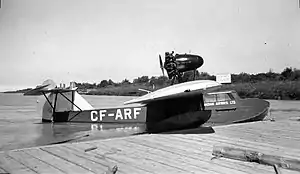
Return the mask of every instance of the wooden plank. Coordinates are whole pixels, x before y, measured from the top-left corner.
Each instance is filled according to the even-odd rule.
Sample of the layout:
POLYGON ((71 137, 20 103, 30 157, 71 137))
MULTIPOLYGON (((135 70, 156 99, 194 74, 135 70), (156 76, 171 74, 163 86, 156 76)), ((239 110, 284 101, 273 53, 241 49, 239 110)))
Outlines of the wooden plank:
POLYGON ((16 173, 17 174, 21 173, 28 174, 35 174, 36 172, 34 171, 22 164, 17 161, 4 153, 1 153, 0 156, 0 167, 4 169, 6 171, 12 174, 16 173))
POLYGON ((126 151, 126 154, 135 155, 133 156, 139 157, 143 157, 148 159, 152 161, 155 161, 168 166, 185 170, 185 172, 199 172, 201 171, 207 173, 215 173, 217 172, 212 172, 212 170, 208 170, 204 168, 201 164, 201 167, 198 162, 194 160, 192 162, 188 162, 182 158, 187 159, 183 156, 176 156, 172 153, 164 151, 157 149, 151 148, 144 146, 139 145, 126 141, 122 140, 120 141, 116 141, 115 140, 113 144, 101 144, 106 146, 115 147, 122 147, 122 150, 126 151), (192 164, 196 162, 196 165, 192 164))
POLYGON ((100 153, 98 154, 105 157, 105 158, 109 157, 114 159, 116 160, 120 160, 125 162, 129 165, 135 166, 148 171, 152 171, 157 172, 159 171, 164 173, 169 172, 174 173, 186 173, 189 171, 186 171, 172 167, 165 165, 162 164, 158 162, 149 160, 149 159, 144 156, 137 156, 131 153, 125 152, 127 151, 122 150, 122 147, 112 145, 115 144, 115 140, 114 143, 110 144, 111 146, 112 147, 103 145, 106 143, 93 144, 91 145, 99 147, 95 151, 94 149, 93 153, 100 153), (114 151, 114 153, 104 153, 99 150, 100 149, 106 151, 114 151))
MULTIPOLYGON (((99 145, 91 145, 91 143, 98 143, 100 144, 98 141, 95 141, 86 143, 78 144, 72 144, 72 146, 73 150, 82 151, 83 151, 87 148, 96 146, 98 148, 91 152, 95 158, 97 158, 100 160, 105 160, 112 163, 113 163, 120 167, 119 168, 123 170, 127 173, 153 173, 152 169, 148 170, 147 171, 147 167, 141 165, 137 165, 134 163, 130 163, 130 160, 123 159, 122 157, 118 158, 119 157, 115 158, 109 155, 116 153, 117 150, 115 149, 110 149, 99 147, 97 146, 99 145)), ((101 142, 102 145, 103 142, 101 142)))
MULTIPOLYGON (((186 154, 190 154, 193 158, 197 158, 204 159, 207 161, 209 161, 212 157, 212 144, 208 146, 206 143, 204 147, 203 144, 201 144, 193 145, 197 143, 192 141, 188 142, 183 142, 179 140, 176 140, 172 141, 177 143, 172 143, 177 145, 172 145, 172 151, 176 151, 177 148, 183 148, 185 152, 182 153, 186 154), (202 156, 205 155, 206 155, 206 157, 202 156)), ((224 162, 223 163, 219 163, 219 165, 226 167, 232 168, 238 170, 242 170, 246 172, 247 172, 250 170, 260 173, 263 171, 267 171, 274 170, 271 168, 267 169, 266 167, 262 166, 255 165, 244 163, 239 163, 238 165, 230 163, 229 164, 224 162)), ((168 144, 168 140, 160 139, 158 139, 156 138, 160 136, 155 136, 154 139, 155 140, 164 144, 168 144)), ((147 137, 147 141, 148 140, 151 138, 147 137)))
MULTIPOLYGON (((292 146, 288 146, 289 143, 286 143, 286 141, 281 141, 282 137, 272 138, 275 136, 273 135, 269 135, 269 136, 258 134, 256 132, 256 134, 252 132, 242 133, 238 131, 229 131, 223 130, 224 131, 219 130, 221 131, 215 134, 226 136, 228 136, 233 137, 231 136, 243 138, 254 141, 259 139, 260 141, 265 142, 280 144, 283 146, 292 147, 299 147, 297 146, 293 146, 291 143, 290 145, 292 146)), ((293 141, 297 142, 299 140, 288 139, 288 141, 293 141)))
MULTIPOLYGON (((195 153, 190 153, 189 152, 188 157, 193 159, 203 166, 205 166, 208 168, 215 168, 220 173, 224 172, 225 173, 242 173, 250 170, 246 169, 246 171, 240 166, 238 167, 233 164, 229 165, 216 165, 214 166, 212 162, 210 160, 212 156, 204 158, 198 153, 202 153, 201 152, 197 153, 193 152, 195 153)), ((148 140, 149 136, 142 141, 140 141, 128 140, 128 141, 155 149, 159 149, 164 151, 176 154, 180 156, 187 156, 187 151, 182 148, 173 146, 175 143, 174 142, 171 146, 170 144, 172 143, 167 144, 164 142, 158 142, 150 141, 148 140)))
POLYGON ((33 156, 28 155, 27 153, 23 152, 23 150, 19 150, 17 151, 11 151, 7 152, 7 155, 14 159, 20 163, 26 166, 37 173, 62 173, 64 172, 59 170, 59 169, 52 165, 39 160, 38 159, 33 157, 33 156))
POLYGON ((32 148, 24 150, 24 152, 35 157, 42 161, 44 161, 50 163, 66 173, 85 173, 86 171, 86 170, 77 165, 67 161, 61 158, 51 154, 38 148, 32 148))
MULTIPOLYGON (((298 133, 300 130, 300 129, 297 131, 288 131, 283 128, 282 126, 280 130, 271 129, 267 130, 268 126, 263 127, 265 128, 257 127, 235 127, 235 131, 245 132, 255 134, 268 135, 272 135, 272 137, 277 138, 281 138, 283 137, 289 139, 296 139, 300 140, 300 135, 298 135, 298 133)), ((230 132, 234 130, 220 130, 220 133, 218 131, 217 134, 223 134, 225 132, 229 131, 230 132)))
MULTIPOLYGON (((273 153, 274 152, 279 153, 282 155, 289 157, 294 157, 299 158, 300 156, 300 150, 288 148, 280 146, 272 145, 266 143, 254 142, 242 139, 232 138, 230 138, 214 134, 213 135, 207 136, 189 135, 188 137, 184 136, 176 135, 172 135, 171 139, 172 138, 176 138, 177 136, 177 141, 186 141, 192 143, 194 142, 192 141, 197 141, 194 143, 206 142, 210 144, 218 144, 223 143, 235 146, 241 146, 247 148, 251 148, 258 149, 269 152, 273 153)), ((203 146, 203 143, 199 145, 203 146)))
MULTIPOLYGON (((239 141, 247 143, 251 143, 257 145, 264 145, 269 148, 275 148, 282 149, 287 150, 285 149, 290 149, 289 151, 295 152, 299 152, 300 148, 297 146, 294 147, 296 148, 292 148, 284 145, 284 144, 272 142, 270 139, 270 141, 266 141, 266 140, 260 137, 260 135, 253 135, 251 139, 247 137, 250 135, 243 136, 245 135, 241 135, 235 136, 236 135, 231 136, 219 135, 215 134, 205 137, 208 139, 213 139, 217 137, 222 137, 222 139, 231 140, 234 142, 235 141, 239 141)), ((286 142, 289 143, 298 143, 299 141, 290 140, 286 142)), ((275 140, 278 141, 278 139, 275 140)))
MULTIPOLYGON (((191 140, 190 142, 187 142, 186 146, 189 146, 190 143, 190 147, 193 143, 194 145, 196 142, 194 144, 191 140)), ((197 145, 200 147, 203 147, 202 144, 198 144, 199 143, 197 140, 197 145)), ((260 167, 258 168, 264 169, 265 167, 260 166, 256 166, 255 168, 260 167)), ((193 135, 196 136, 203 137, 201 135, 193 135)), ((180 142, 180 141, 179 139, 177 143, 176 141, 176 144, 180 142)), ((214 143, 208 142, 209 144, 213 144, 214 143)), ((272 170, 272 168, 267 169, 270 170, 272 170)), ((186 135, 186 136, 190 136, 191 135, 186 135)), ((159 141, 163 141, 161 140, 156 140, 159 141)), ((181 136, 184 137, 185 137, 185 136, 181 136)), ((173 134, 172 136, 174 136, 173 134)))
POLYGON ((2 168, 0 166, 0 174, 8 174, 8 172, 2 168))
MULTIPOLYGON (((275 132, 279 134, 279 135, 282 134, 294 137, 294 136, 298 138, 299 138, 298 134, 296 133, 300 131, 300 130, 298 130, 294 129, 293 131, 285 129, 284 127, 279 128, 281 129, 270 128, 267 126, 263 127, 265 128, 259 127, 244 127, 246 128, 241 127, 237 127, 233 130, 249 131, 247 132, 255 131, 252 133, 256 132, 255 133, 259 132, 260 133, 275 133, 275 132)), ((227 132, 225 131, 234 131, 230 129, 226 129, 228 130, 220 130, 222 131, 220 132, 217 131, 217 135, 219 133, 221 133, 222 135, 223 131, 227 132)), ((275 135, 277 135, 276 133, 275 135)))
POLYGON ((99 165, 85 159, 77 156, 71 153, 67 152, 66 152, 62 150, 57 147, 44 147, 40 149, 44 151, 45 151, 53 155, 61 158, 69 162, 79 166, 84 169, 85 169, 84 173, 96 173, 103 172, 103 170, 100 170, 102 169, 98 167, 99 165))
MULTIPOLYGON (((158 155, 162 155, 167 157, 165 158, 170 158, 171 161, 177 161, 186 165, 185 163, 188 163, 189 165, 193 165, 197 167, 200 167, 206 170, 204 173, 206 173, 209 171, 211 171, 219 173, 226 173, 231 169, 237 170, 234 172, 240 172, 238 173, 245 172, 249 172, 249 169, 246 169, 238 167, 233 167, 232 163, 225 162, 217 164, 215 160, 211 162, 211 151, 210 149, 209 154, 205 155, 203 155, 203 149, 199 150, 195 148, 189 151, 188 152, 186 148, 183 149, 179 147, 179 148, 172 145, 172 147, 168 149, 173 149, 170 151, 162 150, 161 148, 159 149, 149 148, 149 153, 153 152, 154 151, 158 151, 154 154, 158 155), (224 167, 228 168, 228 170, 220 170, 223 166, 224 167)), ((137 147, 142 145, 130 142, 132 143, 132 148, 136 149, 140 149, 137 147)), ((257 170, 255 167, 253 171, 257 171, 261 172, 263 170, 257 170)), ((127 145, 131 143, 126 143, 127 145)), ((151 143, 146 143, 149 144, 151 143)))
POLYGON ((252 141, 257 141, 270 144, 283 146, 284 147, 294 148, 297 149, 298 147, 299 141, 295 140, 295 141, 291 139, 286 139, 283 141, 282 139, 278 138, 272 138, 272 136, 257 135, 250 133, 243 133, 231 131, 229 133, 229 131, 227 132, 223 132, 222 134, 223 136, 232 137, 236 137, 249 140, 252 141), (294 143, 291 143, 292 142, 294 143))
MULTIPOLYGON (((269 170, 267 171, 273 173, 273 171, 272 167, 266 167, 262 165, 256 165, 252 167, 253 169, 251 170, 250 168, 251 171, 256 172, 255 169, 258 168, 262 169, 263 170, 269 170)), ((288 170, 280 169, 282 170, 286 173, 295 173, 295 172, 288 170)), ((189 142, 185 145, 188 146, 190 146, 194 143, 190 142, 189 142)), ((217 163, 219 162, 219 158, 218 160, 213 160, 217 163)), ((172 135, 167 138, 172 137, 176 134, 172 134, 172 135)), ((196 136, 202 137, 202 135, 193 135, 196 136)), ((189 136, 191 135, 183 135, 185 136, 181 136, 184 137, 189 136)), ((201 145, 199 145, 199 147, 204 147, 201 145)), ((159 141, 164 141, 162 140, 158 139, 160 140, 156 140, 159 141)), ((180 143, 176 141, 176 144, 180 143)), ((221 164, 225 162, 220 162, 221 164)), ((156 136, 154 137, 158 137, 160 136, 156 136)), ((260 172, 262 171, 258 172, 258 173, 262 173, 260 172)), ((149 137, 146 138, 149 139, 149 137)), ((196 154, 196 151, 195 152, 196 154)))
POLYGON ((263 129, 268 131, 269 130, 283 130, 282 128, 287 131, 296 132, 300 130, 300 122, 296 124, 295 124, 291 122, 270 122, 264 121, 262 122, 254 122, 254 124, 247 123, 241 124, 236 124, 235 126, 229 125, 223 126, 219 126, 213 127, 215 131, 222 130, 220 131, 229 130, 233 130, 241 128, 244 129, 250 128, 253 129, 263 129))
MULTIPOLYGON (((257 122, 257 124, 253 124, 238 126, 233 129, 242 128, 246 129, 248 128, 257 129, 274 130, 278 130, 282 131, 283 130, 292 132, 296 132, 300 130, 299 125, 300 127, 300 123, 296 124, 294 124, 291 122, 257 122)), ((229 128, 227 129, 231 129, 233 128, 229 128)), ((215 128, 217 128, 216 126, 215 128)), ((223 127, 222 129, 224 129, 223 127)))
MULTIPOLYGON (((129 171, 124 171, 122 167, 121 169, 116 163, 111 163, 107 161, 104 159, 100 159, 93 156, 93 153, 87 153, 83 151, 77 151, 79 150, 71 146, 67 145, 65 146, 61 146, 57 148, 68 153, 72 153, 77 156, 85 159, 92 162, 92 163, 96 163, 96 168, 99 168, 99 170, 105 171, 109 168, 111 168, 116 165, 118 166, 118 173, 126 173, 129 171), (100 165, 97 165, 98 164, 100 165)), ((132 172, 131 170, 130 172, 132 172)))
MULTIPOLYGON (((94 160, 90 158, 88 158, 88 154, 87 156, 84 151, 78 152, 79 151, 75 151, 67 146, 60 146, 55 148, 55 150, 59 151, 63 151, 63 152, 68 154, 71 157, 75 156, 80 158, 85 159, 88 164, 92 164, 90 168, 92 168, 94 172, 95 169, 95 172, 103 171, 107 170, 107 169, 110 165, 106 162, 103 160, 94 160)), ((112 165, 110 166, 115 166, 113 165, 112 165)))
MULTIPOLYGON (((246 139, 231 138, 214 134, 214 135, 207 136, 203 137, 195 135, 190 135, 190 137, 188 138, 196 140, 197 142, 201 141, 205 141, 212 144, 217 144, 224 143, 235 146, 239 146, 252 149, 257 149, 261 150, 265 152, 276 153, 278 153, 287 157, 291 157, 300 158, 300 150, 296 149, 287 148, 282 146, 271 145, 266 143, 256 142, 245 140, 246 139)), ((178 137, 177 135, 173 135, 181 139, 186 139, 186 137, 178 137)))
MULTIPOLYGON (((101 161, 101 164, 104 160, 107 164, 108 162, 107 166, 112 166, 117 165, 118 167, 118 174, 125 173, 142 173, 149 174, 153 172, 144 171, 146 170, 141 170, 135 167, 133 167, 123 163, 120 163, 109 158, 104 158, 98 155, 96 154, 98 153, 90 152, 92 153, 87 153, 87 156, 84 158, 89 158, 89 159, 97 161, 101 161)), ((75 152, 81 152, 83 151, 78 148, 73 146, 67 147, 73 150, 75 152)), ((82 146, 82 144, 78 145, 81 146, 82 146)))

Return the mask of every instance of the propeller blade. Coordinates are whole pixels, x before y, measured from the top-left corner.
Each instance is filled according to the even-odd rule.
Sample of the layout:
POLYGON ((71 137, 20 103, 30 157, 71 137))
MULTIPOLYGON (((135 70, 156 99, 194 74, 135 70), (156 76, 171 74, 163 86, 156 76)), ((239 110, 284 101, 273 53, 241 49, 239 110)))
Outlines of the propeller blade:
POLYGON ((162 69, 163 76, 165 76, 164 73, 164 69, 162 60, 161 55, 159 55, 160 65, 161 71, 162 69))

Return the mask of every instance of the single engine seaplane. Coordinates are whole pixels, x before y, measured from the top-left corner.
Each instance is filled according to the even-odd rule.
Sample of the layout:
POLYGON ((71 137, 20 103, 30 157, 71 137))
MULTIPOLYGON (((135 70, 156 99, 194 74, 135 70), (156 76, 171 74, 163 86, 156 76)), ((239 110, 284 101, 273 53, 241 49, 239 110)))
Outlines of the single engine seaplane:
POLYGON ((221 85, 214 81, 192 81, 171 86, 161 89, 151 93, 151 100, 148 104, 136 106, 127 106, 116 108, 93 108, 76 90, 78 89, 72 84, 66 88, 57 87, 53 81, 47 80, 41 85, 23 94, 26 96, 35 95, 43 95, 46 99, 46 100, 43 106, 42 119, 43 122, 73 122, 106 123, 129 124, 141 123, 146 124, 149 132, 171 130, 197 126, 204 124, 211 117, 211 110, 204 110, 202 94, 205 91, 219 87, 221 85))
POLYGON ((195 127, 202 125, 207 122, 212 123, 233 123, 262 120, 268 114, 269 103, 263 100, 257 99, 240 99, 234 91, 222 91, 222 84, 212 80, 196 80, 180 83, 180 78, 181 74, 187 71, 194 70, 203 65, 203 60, 200 56, 184 54, 182 55, 175 55, 175 59, 166 61, 164 65, 171 79, 177 78, 179 83, 154 91, 142 96, 125 102, 123 107, 115 108, 101 108, 97 109, 92 107, 78 92, 73 82, 68 88, 57 87, 53 81, 47 80, 41 85, 23 95, 43 95, 46 99, 43 106, 42 121, 47 122, 74 122, 107 123, 127 124, 136 123, 146 124, 149 131, 163 131, 195 127), (167 63, 175 63, 171 69, 167 63), (127 104, 135 104, 141 104, 137 106, 127 104))

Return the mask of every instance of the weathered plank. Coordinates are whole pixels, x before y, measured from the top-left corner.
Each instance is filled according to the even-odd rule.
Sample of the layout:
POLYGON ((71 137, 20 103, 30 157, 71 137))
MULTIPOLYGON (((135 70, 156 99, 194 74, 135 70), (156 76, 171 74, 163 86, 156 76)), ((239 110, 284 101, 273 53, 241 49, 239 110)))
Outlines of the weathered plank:
MULTIPOLYGON (((177 153, 177 152, 182 155, 186 155, 190 157, 191 158, 197 159, 197 162, 202 161, 200 160, 209 161, 212 157, 211 153, 212 151, 212 143, 211 145, 205 144, 205 147, 201 144, 197 144, 193 141, 189 142, 185 142, 180 140, 169 141, 170 142, 177 142, 175 143, 174 143, 170 146, 167 139, 161 138, 163 139, 156 139, 161 136, 156 136, 151 139, 153 137, 147 137, 147 140, 143 140, 145 141, 149 141, 149 138, 150 139, 155 142, 159 142, 163 144, 158 146, 169 146, 165 148, 169 149, 173 149, 172 150, 173 153, 177 153)), ((236 164, 223 162, 217 165, 222 166, 229 168, 235 169, 235 170, 247 172, 248 172, 251 168, 252 172, 257 172, 261 173, 263 170, 264 172, 272 170, 273 169, 267 169, 263 166, 254 166, 251 164, 243 163, 239 163, 237 166, 236 164)), ((167 137, 169 138, 173 136, 174 135, 167 137)), ((149 144, 153 144, 151 143, 149 142, 149 144)))
MULTIPOLYGON (((221 145, 260 151, 263 153, 282 156, 296 159, 300 159, 300 137, 298 133, 300 130, 300 122, 275 122, 267 122, 247 123, 214 127, 216 133, 208 134, 188 134, 177 132, 173 134, 152 134, 105 140, 99 140, 77 143, 46 146, 39 148, 33 148, 11 151, 0 154, 0 170, 13 173, 103 173, 107 170, 109 166, 118 165, 118 173, 198 173, 274 173, 274 167, 259 164, 221 158, 212 160, 213 145, 221 145), (84 151, 90 148, 90 151, 84 151)), ((293 171, 280 168, 285 173, 293 173, 293 171)))
MULTIPOLYGON (((81 173, 85 173, 86 171, 86 170, 75 164, 69 162, 61 158, 49 153, 38 148, 32 148, 24 150, 24 152, 39 159, 39 160, 44 161, 50 163, 55 166, 62 171, 66 173, 77 173, 75 172, 81 173)), ((55 147, 57 147, 56 145, 55 147)))
MULTIPOLYGON (((244 168, 238 167, 232 167, 233 163, 224 162, 220 165, 218 164, 216 165, 215 161, 211 161, 211 150, 207 151, 207 154, 203 155, 203 149, 200 150, 196 149, 188 151, 186 148, 182 149, 183 146, 176 147, 172 145, 171 149, 173 149, 171 151, 161 150, 164 148, 160 148, 158 149, 145 146, 131 142, 123 142, 123 147, 127 146, 132 149, 136 149, 138 153, 140 150, 147 148, 149 149, 144 153, 148 153, 148 157, 151 152, 154 159, 159 158, 156 156, 163 156, 162 160, 167 161, 174 161, 178 162, 182 165, 186 166, 186 164, 199 168, 203 169, 202 170, 198 170, 198 172, 205 170, 204 173, 214 172, 221 173, 226 173, 229 171, 220 170, 220 168, 225 167, 230 169, 231 168, 236 170, 241 173, 243 172, 247 172, 250 170, 248 169, 244 170, 244 168), (168 159, 163 159, 166 158, 168 159)), ((251 171, 261 172, 261 170, 257 170, 257 168, 255 168, 251 171)), ((177 144, 177 141, 176 143, 173 144, 177 144)))
POLYGON ((197 164, 195 165, 192 163, 185 160, 187 158, 184 156, 177 156, 172 153, 153 148, 151 148, 126 141, 114 141, 114 143, 112 144, 101 144, 108 146, 117 148, 118 147, 119 147, 124 151, 126 152, 126 155, 132 155, 140 158, 144 158, 149 160, 158 162, 162 164, 163 165, 172 166, 170 167, 181 169, 179 170, 184 170, 184 172, 200 172, 200 171, 208 173, 214 173, 216 172, 211 172, 211 170, 205 170, 204 171, 205 167, 199 165, 197 161, 192 161, 197 164))
MULTIPOLYGON (((257 122, 257 124, 246 124, 242 126, 236 126, 235 129, 243 128, 246 129, 248 128, 261 129, 269 131, 276 130, 283 131, 296 132, 300 130, 299 125, 300 127, 300 122, 295 124, 296 123, 288 122, 269 122, 263 121, 265 122, 257 122)), ((220 128, 215 127, 216 129, 220 129, 219 128, 224 130, 228 129, 232 129, 229 127, 218 127, 220 128)))
POLYGON ((276 131, 285 132, 291 132, 291 133, 300 131, 300 122, 295 124, 296 123, 288 122, 268 122, 264 121, 262 122, 257 122, 253 124, 248 123, 246 124, 241 125, 237 124, 233 126, 229 125, 225 126, 213 127, 214 129, 217 133, 221 133, 228 130, 230 131, 235 130, 239 130, 248 129, 257 130, 255 129, 262 130, 268 132, 276 131))
MULTIPOLYGON (((292 139, 296 139, 300 140, 300 135, 299 137, 298 133, 300 130, 298 131, 288 131, 283 127, 281 127, 281 130, 268 130, 265 128, 266 129, 255 127, 245 127, 247 128, 239 127, 235 127, 235 130, 238 131, 253 134, 265 135, 270 136, 271 134, 273 138, 281 138, 292 139)), ((225 134, 223 133, 227 131, 231 132, 233 130, 223 130, 221 134, 225 134)), ((300 125, 299 126, 300 128, 300 125)))
POLYGON ((116 165, 118 166, 118 173, 123 174, 121 173, 136 172, 140 172, 147 173, 144 171, 140 171, 136 169, 130 170, 126 169, 129 167, 125 166, 125 167, 121 165, 120 167, 119 163, 108 161, 107 159, 103 158, 95 157, 95 155, 93 152, 89 153, 79 150, 73 146, 65 145, 67 146, 63 146, 59 147, 60 149, 70 153, 74 153, 75 155, 83 158, 94 163, 95 166, 100 168, 100 170, 105 171, 110 167, 110 168, 116 165))
POLYGON ((69 162, 79 166, 84 169, 85 169, 84 173, 93 173, 104 172, 97 166, 101 166, 99 164, 97 165, 94 163, 85 159, 75 155, 73 153, 67 152, 58 148, 59 147, 44 147, 40 149, 44 151, 45 151, 53 155, 61 158, 69 162))
POLYGON ((186 141, 190 143, 196 143, 200 145, 200 146, 204 146, 210 144, 226 144, 234 146, 239 146, 252 149, 259 149, 264 151, 280 153, 282 155, 284 155, 290 157, 294 157, 299 158, 300 156, 300 150, 280 146, 272 145, 265 143, 249 141, 244 139, 233 138, 231 137, 229 138, 225 136, 222 136, 214 134, 212 135, 207 136, 187 135, 189 136, 174 135, 169 138, 174 139, 174 138, 178 141, 186 141))
POLYGON ((175 147, 175 142, 167 143, 160 141, 156 142, 152 140, 148 140, 149 136, 142 141, 140 141, 128 140, 128 141, 155 149, 159 149, 165 152, 169 152, 173 154, 171 155, 178 156, 183 156, 187 158, 185 159, 190 161, 189 162, 197 163, 197 164, 202 166, 204 168, 214 168, 210 170, 216 170, 220 173, 234 173, 238 172, 239 173, 243 173, 243 169, 239 167, 223 164, 226 166, 220 165, 213 165, 210 160, 212 156, 207 156, 200 153, 196 153, 194 149, 194 152, 190 151, 190 154, 185 148, 184 150, 183 146, 179 147, 175 147))
MULTIPOLYGON (((119 168, 120 171, 124 171, 126 173, 153 173, 153 171, 149 170, 147 170, 144 166, 140 166, 130 165, 129 161, 121 160, 121 158, 114 158, 108 155, 111 154, 116 153, 117 150, 115 149, 109 149, 97 147, 98 148, 91 152, 93 154, 89 156, 91 156, 99 160, 104 160, 111 163, 116 164, 119 168), (98 149, 98 153, 97 151, 98 149)), ((91 145, 87 143, 82 143, 80 144, 72 144, 71 148, 75 151, 79 151, 80 152, 84 151, 84 149, 91 147, 91 145)), ((94 141, 92 142, 94 143, 98 143, 100 142, 94 141)), ((93 145, 92 145, 93 147, 95 146, 93 145)))
MULTIPOLYGON (((86 152, 85 154, 81 154, 82 152, 84 150, 80 150, 82 149, 76 147, 76 144, 72 145, 74 146, 68 146, 67 148, 71 149, 75 152, 81 153, 80 154, 80 155, 84 155, 85 158, 98 162, 105 163, 107 163, 107 166, 111 166, 116 165, 118 166, 118 173, 144 173, 146 174, 151 173, 153 172, 144 171, 146 170, 141 170, 137 168, 130 166, 121 162, 115 161, 113 159, 107 158, 103 156, 101 156, 96 153, 92 152, 88 153, 86 152)), ((82 146, 80 147, 84 147, 83 144, 79 144, 82 146)), ((86 145, 85 143, 84 145, 86 145)), ((102 150, 101 148, 100 150, 102 150)))
POLYGON ((33 174, 37 173, 37 172, 20 163, 14 159, 4 153, 1 153, 0 156, 0 167, 4 169, 6 171, 12 174, 16 173, 17 174, 21 173, 28 174, 33 174))
POLYGON ((272 136, 268 136, 260 135, 261 134, 256 135, 251 133, 243 133, 231 131, 227 131, 222 133, 223 136, 231 137, 235 137, 249 140, 250 141, 257 141, 268 144, 284 146, 284 147, 293 148, 298 148, 298 144, 293 144, 295 143, 300 143, 299 142, 299 141, 291 139, 277 138, 273 138, 272 136), (294 143, 292 143, 290 142, 293 141, 294 143))
POLYGON ((8 172, 2 168, 0 166, 0 174, 8 174, 8 172))
POLYGON ((37 173, 62 173, 64 172, 59 170, 59 169, 52 165, 48 163, 46 163, 33 157, 34 156, 29 155, 22 150, 17 150, 19 151, 11 151, 6 154, 20 163, 26 166, 37 173))
MULTIPOLYGON (((259 131, 255 131, 256 128, 249 128, 254 130, 253 131, 249 131, 244 133, 239 132, 244 130, 243 129, 238 127, 224 127, 224 129, 216 128, 214 128, 216 132, 216 134, 220 135, 233 136, 245 136, 246 134, 246 138, 254 138, 256 139, 261 137, 266 138, 269 138, 275 140, 279 138, 283 138, 284 137, 280 137, 280 133, 279 132, 277 136, 275 133, 275 135, 270 131, 259 131), (265 132, 269 135, 271 136, 267 137, 264 135, 264 132, 265 132), (275 137, 277 138, 274 138, 275 137)), ((264 125, 264 127, 268 128, 268 125, 264 125)), ((289 138, 288 140, 290 140, 289 138)))
MULTIPOLYGON (((104 146, 105 143, 101 143, 97 144, 98 149, 93 151, 93 153, 96 153, 102 156, 104 157, 102 158, 108 158, 106 157, 112 158, 116 160, 120 160, 127 163, 127 165, 131 165, 147 171, 155 171, 153 172, 162 171, 160 172, 184 173, 189 172, 180 169, 171 167, 167 165, 164 165, 156 161, 148 160, 150 159, 145 159, 145 156, 138 156, 132 153, 127 152, 121 149, 123 148, 118 146, 113 146, 115 142, 110 145, 112 146, 104 146), (101 151, 97 150, 101 149, 101 151)), ((96 144, 93 144, 93 146, 96 146, 96 144)))

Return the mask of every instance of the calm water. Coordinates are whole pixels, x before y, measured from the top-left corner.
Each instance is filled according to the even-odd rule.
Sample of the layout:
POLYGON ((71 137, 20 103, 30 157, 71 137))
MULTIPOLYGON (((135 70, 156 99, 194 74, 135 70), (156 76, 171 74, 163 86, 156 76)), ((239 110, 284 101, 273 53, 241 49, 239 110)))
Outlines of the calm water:
MULTIPOLYGON (((44 145, 69 141, 81 141, 93 139, 100 139, 124 136, 133 135, 131 134, 139 133, 144 131, 144 125, 127 125, 107 124, 103 125, 99 124, 83 123, 57 123, 53 124, 49 123, 41 123, 40 111, 42 107, 41 107, 44 101, 44 97, 30 96, 24 96, 21 94, 8 94, 0 93, 0 151, 4 150, 30 147, 40 145, 44 145)), ((102 108, 116 106, 120 106, 124 101, 134 98, 132 97, 100 96, 83 96, 86 100, 96 108, 102 108)))
MULTIPOLYGON (((127 136, 144 131, 144 125, 126 125, 122 126, 113 124, 107 125, 83 123, 57 123, 53 124, 49 123, 41 123, 41 118, 39 113, 42 104, 44 100, 43 97, 29 96, 24 96, 21 94, 6 94, 0 93, 0 151, 5 150, 30 147, 71 141, 84 141, 94 139, 103 139, 117 137, 127 136)), ((285 119, 293 119, 295 120, 300 118, 300 101, 279 101, 271 100, 271 117, 275 117, 276 120, 285 119)), ((96 108, 102 108, 122 105, 124 101, 134 98, 135 97, 104 96, 82 96, 96 108)))

